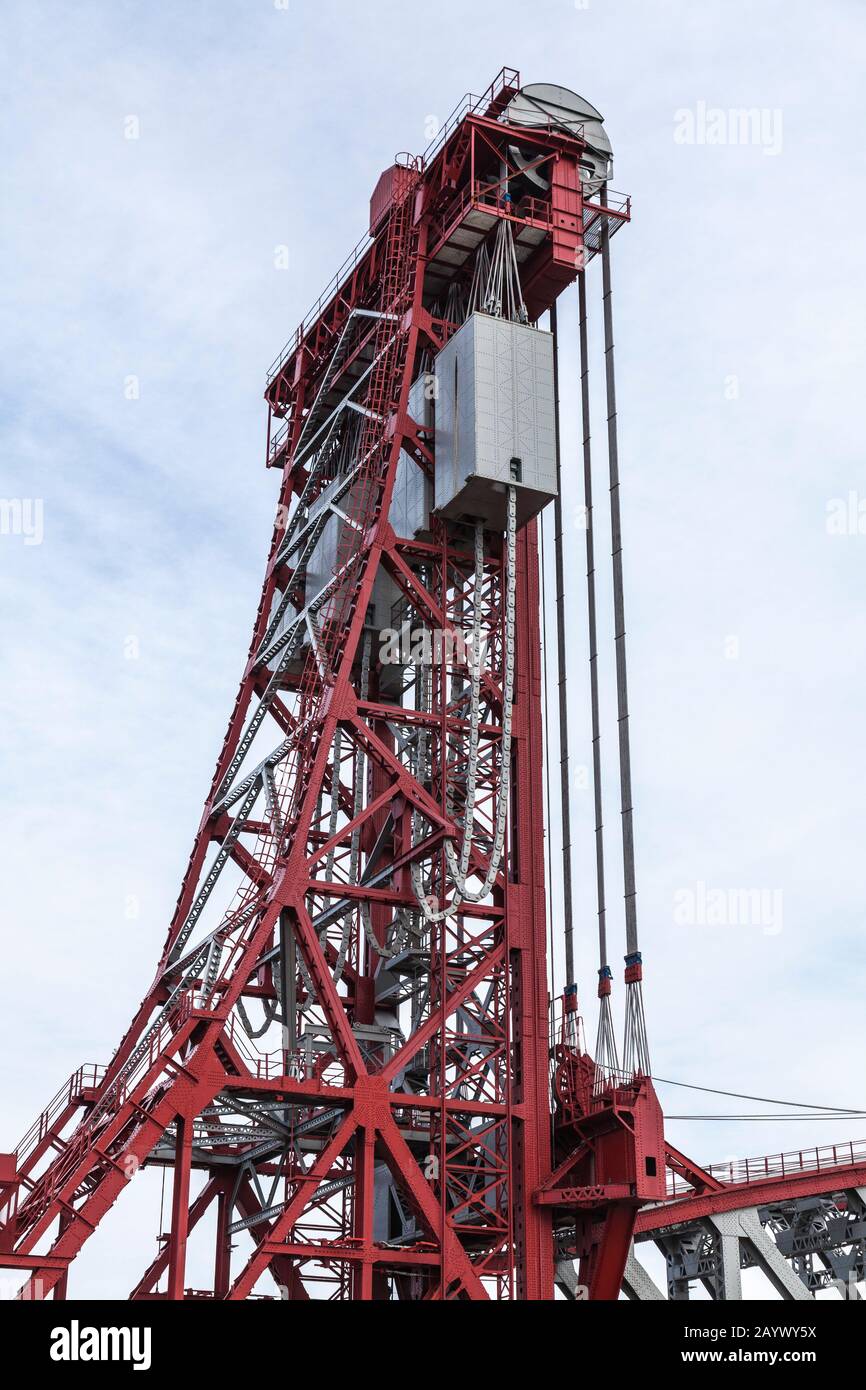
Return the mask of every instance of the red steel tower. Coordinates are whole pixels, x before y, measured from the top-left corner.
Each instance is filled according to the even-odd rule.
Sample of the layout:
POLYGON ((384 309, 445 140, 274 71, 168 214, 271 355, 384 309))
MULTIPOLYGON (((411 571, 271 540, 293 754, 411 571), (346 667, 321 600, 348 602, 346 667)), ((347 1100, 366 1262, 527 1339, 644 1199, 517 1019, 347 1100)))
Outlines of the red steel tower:
MULTIPOLYGON (((602 921, 601 1035, 594 1062, 581 1045, 573 984, 566 993, 552 1052, 547 968, 537 514, 559 491, 554 304, 572 282, 600 255, 609 329, 609 237, 629 216, 629 203, 608 191, 609 149, 598 112, 560 87, 522 87, 517 73, 505 68, 483 96, 466 98, 423 157, 400 157, 375 187, 368 231, 269 371, 267 465, 281 474, 279 505, 248 657, 155 978, 107 1070, 81 1068, 4 1163, 0 1264, 22 1271, 22 1297, 65 1297, 70 1262, 146 1164, 172 1170, 171 1228, 130 1297, 242 1299, 278 1284, 285 1298, 402 1299, 553 1298, 555 1258, 576 1257, 590 1297, 617 1297, 639 1206, 664 1195, 666 1162, 703 1192, 701 1173, 666 1147, 646 1055, 634 910, 621 579, 615 584, 626 873, 628 1033, 620 1070, 606 1006, 610 983, 602 921), (185 1261, 189 1234, 212 1208, 216 1233, 211 1285, 190 1290, 185 1261)), ((610 482, 618 505, 613 403, 610 482)), ((608 403, 613 401, 612 337, 608 337, 608 403)))

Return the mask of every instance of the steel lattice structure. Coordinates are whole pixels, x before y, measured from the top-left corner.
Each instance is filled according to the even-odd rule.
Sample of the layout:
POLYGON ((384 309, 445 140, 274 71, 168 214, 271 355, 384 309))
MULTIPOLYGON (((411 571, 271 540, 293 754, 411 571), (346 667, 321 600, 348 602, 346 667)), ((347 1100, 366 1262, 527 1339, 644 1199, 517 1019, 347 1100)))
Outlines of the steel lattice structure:
MULTIPOLYGON (((466 99, 425 157, 401 157, 373 194, 371 228, 270 371, 267 464, 281 473, 279 504, 247 662, 155 977, 108 1069, 80 1068, 0 1170, 3 1194, 0 1264, 23 1272, 22 1297, 66 1297, 69 1265, 144 1164, 173 1170, 171 1231, 130 1297, 247 1299, 268 1273, 288 1299, 547 1299, 581 1281, 591 1298, 614 1298, 640 1283, 630 1246, 672 1202, 666 1222, 723 1220, 725 1202, 780 1211, 787 1189, 750 1202, 751 1178, 727 1185, 665 1144, 661 1112, 644 1065, 597 1067, 581 1043, 573 989, 551 1047, 547 965, 537 522, 518 516, 518 489, 502 486, 503 513, 480 520, 432 514, 420 534, 404 535, 394 521, 407 478, 435 479, 437 438, 418 385, 459 328, 482 255, 498 255, 505 226, 529 323, 537 323, 630 216, 629 202, 586 182, 587 146, 579 130, 509 122, 520 76, 505 68, 482 97, 466 99), (188 1289, 185 1252, 192 1229, 216 1211, 212 1286, 188 1289), (381 660, 384 630, 427 636, 430 659, 381 660)), ((640 968, 634 934, 626 961, 631 1007, 638 1008, 640 968)))

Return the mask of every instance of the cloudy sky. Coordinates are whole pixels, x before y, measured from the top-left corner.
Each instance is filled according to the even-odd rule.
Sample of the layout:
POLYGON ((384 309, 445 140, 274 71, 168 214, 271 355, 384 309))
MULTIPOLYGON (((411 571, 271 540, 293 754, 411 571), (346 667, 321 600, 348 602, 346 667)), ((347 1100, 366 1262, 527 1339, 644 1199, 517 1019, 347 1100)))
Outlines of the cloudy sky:
MULTIPOLYGON (((181 6, 129 0, 6 0, 2 156, 8 190, 3 228, 2 523, 3 978, 0 1017, 0 1147, 9 1148, 80 1061, 107 1061, 152 975, 246 651, 269 535, 277 480, 264 469, 264 371, 363 230, 373 183, 397 150, 420 150, 466 90, 481 91, 502 65, 577 89, 603 111, 615 151, 615 187, 633 195, 634 222, 613 243, 639 906, 652 1058, 659 1076, 724 1089, 854 1108, 866 1106, 863 931, 866 471, 862 452, 863 81, 851 58, 866 37, 859 0, 545 1, 423 5, 296 0, 190 0, 181 6), (700 906, 715 889, 726 904, 743 890, 763 890, 769 911, 750 924, 706 922, 700 906), (738 110, 758 113, 744 141, 738 110)), ((570 686, 581 998, 594 1033, 594 903, 591 798, 580 773, 590 758, 577 421, 576 295, 561 302, 565 507, 569 521, 570 686)), ((866 1134, 862 1121, 669 1122, 670 1138, 702 1160, 775 1151, 866 1134)), ((613 956, 622 955, 610 620, 603 595, 606 788, 613 956)), ((92 1241, 73 1292, 109 1293, 141 1270, 120 1234, 92 1241)), ((662 1088, 671 1114, 761 1110, 757 1104, 662 1088)), ((602 468, 603 415, 596 399, 597 464, 602 468)))

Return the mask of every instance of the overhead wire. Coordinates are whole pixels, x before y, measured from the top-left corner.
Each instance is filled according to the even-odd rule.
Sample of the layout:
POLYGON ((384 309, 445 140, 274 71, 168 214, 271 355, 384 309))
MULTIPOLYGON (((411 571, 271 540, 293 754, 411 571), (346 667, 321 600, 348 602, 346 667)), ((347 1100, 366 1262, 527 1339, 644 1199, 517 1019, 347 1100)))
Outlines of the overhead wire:
POLYGON ((692 1113, 676 1114, 666 1113, 666 1120, 692 1121, 705 1121, 770 1122, 774 1121, 831 1120, 839 1121, 843 1118, 866 1118, 866 1111, 848 1113, 843 1117, 838 1114, 822 1112, 813 1114, 779 1115, 765 1113, 747 1114, 735 1114, 731 1113, 719 1114, 700 1114, 692 1113))
POLYGON ((699 1085, 694 1083, 686 1083, 652 1075, 650 1079, 661 1084, 739 1099, 744 1099, 760 1103, 780 1105, 811 1110, 831 1111, 843 1115, 858 1115, 864 1112, 857 1108, 846 1108, 822 1105, 818 1103, 783 1100, 699 1085))

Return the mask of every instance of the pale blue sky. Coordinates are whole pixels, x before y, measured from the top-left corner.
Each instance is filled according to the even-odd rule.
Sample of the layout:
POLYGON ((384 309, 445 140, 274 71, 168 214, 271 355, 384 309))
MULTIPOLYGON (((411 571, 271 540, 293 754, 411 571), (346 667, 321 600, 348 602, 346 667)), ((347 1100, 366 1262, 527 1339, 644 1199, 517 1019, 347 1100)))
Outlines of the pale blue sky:
MULTIPOLYGON (((864 672, 866 535, 827 535, 827 502, 866 492, 862 437, 864 155, 861 72, 865 12, 857 1, 597 0, 435 6, 219 0, 170 4, 6 1, 2 159, 8 189, 3 234, 2 497, 43 499, 44 542, 0 535, 4 887, 0 1147, 9 1147, 78 1062, 106 1060, 151 978, 244 658, 269 536, 277 480, 264 469, 264 370, 363 230, 371 187, 396 150, 419 150, 466 90, 482 90, 502 65, 578 90, 603 111, 615 150, 615 186, 634 195, 634 222, 613 243, 639 899, 652 1056, 661 1076, 809 1101, 864 1106, 864 672), (697 885, 782 890, 783 928, 682 926, 674 918, 675 893, 697 885), (677 143, 677 113, 703 104, 780 113, 781 148, 677 143), (285 244, 289 269, 275 269, 275 248, 285 244)), ((862 1123, 673 1124, 670 1137, 700 1159, 762 1153, 865 1132, 862 1123)), ((569 546, 572 736, 576 762, 589 762, 581 530, 569 546)), ((593 1034, 594 934, 590 793, 576 789, 580 988, 593 1034)), ((576 425, 575 297, 561 303, 566 515, 581 499, 576 425)), ((607 779, 612 935, 620 932, 614 779, 607 779)), ((719 1099, 665 1091, 672 1112, 724 1109, 719 1099)), ((607 660, 604 747, 613 774, 612 670, 607 660)), ((94 1292, 113 1284, 92 1257, 85 1276, 94 1292)), ((600 467, 603 416, 594 425, 600 467)))

